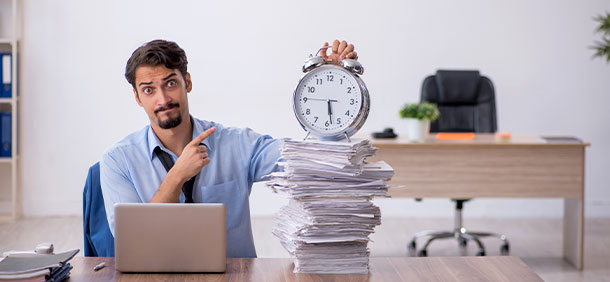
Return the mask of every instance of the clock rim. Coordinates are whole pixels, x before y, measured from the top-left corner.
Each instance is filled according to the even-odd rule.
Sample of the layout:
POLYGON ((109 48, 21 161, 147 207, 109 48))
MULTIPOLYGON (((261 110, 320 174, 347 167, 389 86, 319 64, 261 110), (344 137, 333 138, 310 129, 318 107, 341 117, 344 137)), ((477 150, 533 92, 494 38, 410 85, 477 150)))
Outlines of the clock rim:
POLYGON ((359 75, 352 72, 342 67, 333 65, 325 65, 313 69, 305 73, 299 80, 293 94, 293 111, 297 120, 303 129, 311 135, 321 140, 330 141, 337 141, 351 137, 359 130, 360 130, 366 121, 370 110, 370 98, 368 89, 359 75), (342 70, 355 79, 360 89, 361 103, 360 108, 356 117, 345 129, 337 133, 327 133, 329 134, 320 133, 312 128, 301 120, 301 118, 297 112, 296 106, 297 102, 296 99, 297 92, 300 88, 305 78, 313 74, 311 72, 330 68, 342 70))

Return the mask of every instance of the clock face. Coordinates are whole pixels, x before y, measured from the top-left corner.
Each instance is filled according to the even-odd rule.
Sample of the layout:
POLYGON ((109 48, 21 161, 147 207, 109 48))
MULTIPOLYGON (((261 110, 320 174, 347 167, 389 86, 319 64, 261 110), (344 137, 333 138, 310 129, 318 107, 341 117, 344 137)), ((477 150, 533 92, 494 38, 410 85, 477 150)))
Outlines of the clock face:
POLYGON ((336 66, 328 65, 317 68, 311 71, 302 78, 295 92, 294 99, 294 105, 295 113, 302 125, 306 127, 315 135, 328 136, 341 134, 354 124, 362 108, 362 95, 360 86, 356 78, 343 68, 336 66))

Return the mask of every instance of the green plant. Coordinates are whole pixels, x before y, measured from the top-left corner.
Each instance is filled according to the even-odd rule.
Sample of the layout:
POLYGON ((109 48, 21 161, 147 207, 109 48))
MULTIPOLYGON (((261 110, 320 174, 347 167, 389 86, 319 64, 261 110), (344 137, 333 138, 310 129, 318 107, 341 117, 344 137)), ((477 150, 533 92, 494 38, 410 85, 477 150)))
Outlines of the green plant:
POLYGON ((595 41, 595 45, 590 47, 595 51, 594 58, 597 57, 605 58, 607 63, 610 63, 610 13, 606 12, 604 16, 600 15, 594 18, 595 21, 599 23, 599 25, 596 30, 596 33, 601 33, 602 35, 601 41, 595 41))
POLYGON ((406 103, 402 108, 399 113, 400 113, 401 118, 415 118, 421 120, 427 119, 428 120, 433 121, 437 119, 439 115, 439 112, 436 104, 430 103, 406 103))

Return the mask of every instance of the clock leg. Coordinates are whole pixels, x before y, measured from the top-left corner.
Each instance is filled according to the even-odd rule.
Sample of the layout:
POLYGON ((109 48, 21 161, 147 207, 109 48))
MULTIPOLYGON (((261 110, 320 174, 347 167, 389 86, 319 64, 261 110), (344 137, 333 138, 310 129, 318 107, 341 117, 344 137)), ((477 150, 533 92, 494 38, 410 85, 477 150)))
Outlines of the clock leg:
POLYGON ((347 132, 344 132, 344 134, 348 141, 349 142, 351 143, 351 140, 348 135, 347 132))
POLYGON ((306 136, 303 140, 303 141, 307 140, 311 133, 311 132, 308 131, 306 136))

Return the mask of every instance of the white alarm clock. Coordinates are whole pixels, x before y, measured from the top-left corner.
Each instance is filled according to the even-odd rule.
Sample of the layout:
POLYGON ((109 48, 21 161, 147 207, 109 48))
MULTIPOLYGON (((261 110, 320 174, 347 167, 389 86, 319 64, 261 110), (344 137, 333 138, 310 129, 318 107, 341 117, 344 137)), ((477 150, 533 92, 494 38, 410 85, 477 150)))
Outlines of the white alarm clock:
POLYGON ((366 120, 370 107, 370 100, 368 91, 363 81, 359 76, 363 74, 363 66, 354 59, 344 59, 340 62, 341 66, 327 64, 326 60, 316 54, 304 62, 303 69, 304 75, 300 80, 293 94, 293 108, 298 121, 307 133, 306 140, 310 135, 322 140, 337 141, 343 139, 348 139, 361 128, 366 120))

